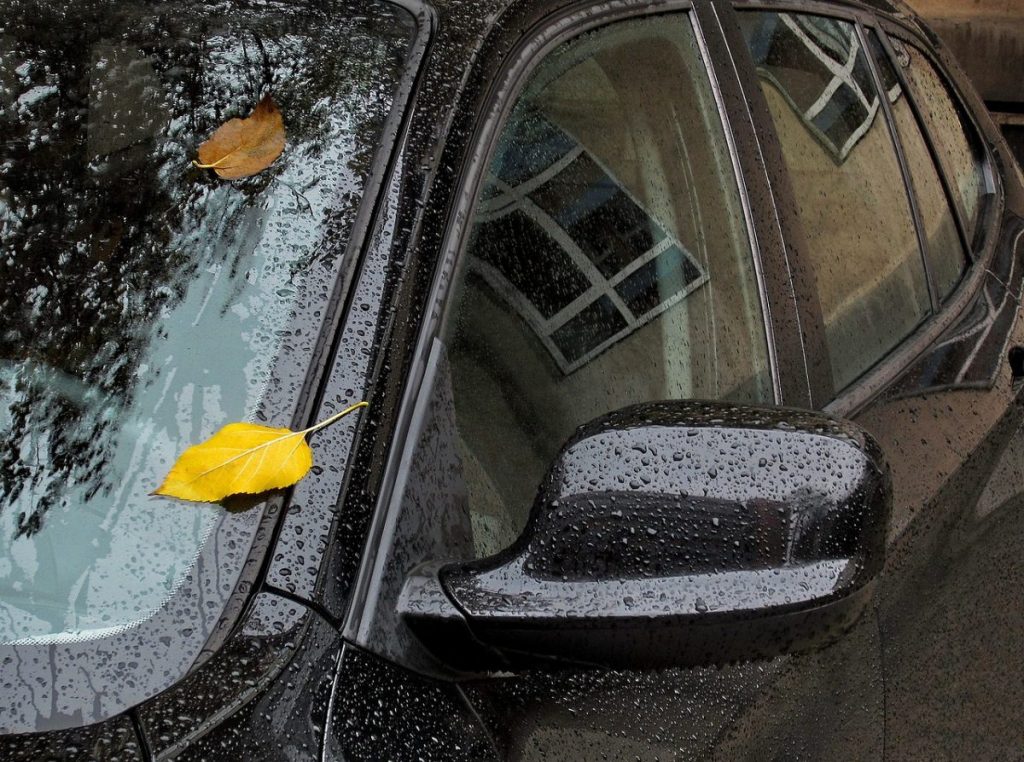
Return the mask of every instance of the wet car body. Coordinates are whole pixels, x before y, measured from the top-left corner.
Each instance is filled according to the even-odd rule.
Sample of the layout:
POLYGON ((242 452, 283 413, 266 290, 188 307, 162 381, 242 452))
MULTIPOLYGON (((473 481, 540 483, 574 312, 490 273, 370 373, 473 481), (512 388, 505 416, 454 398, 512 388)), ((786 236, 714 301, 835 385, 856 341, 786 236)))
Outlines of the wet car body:
MULTIPOLYGON (((404 535, 390 510, 417 415, 415 408, 442 307, 439 289, 455 267, 452 230, 467 214, 481 170, 481 136, 495 133, 525 72, 556 40, 618 19, 675 9, 673 4, 484 2, 402 6, 414 21, 401 76, 347 239, 333 325, 321 331, 295 420, 320 421, 356 389, 371 401, 371 414, 345 434, 315 442, 317 463, 349 464, 311 477, 265 511, 259 534, 235 586, 215 592, 220 606, 200 652, 159 676, 160 688, 127 690, 100 708, 81 687, 33 693, 65 673, 55 644, 44 658, 4 646, 4 688, 18 699, 3 750, 9 758, 366 758, 639 757, 812 758, 953 756, 1012 757, 1019 752, 1020 663, 1017 540, 1022 538, 1020 486, 1023 471, 1018 369, 1007 357, 1024 338, 1019 319, 1024 192, 1003 142, 951 61, 943 60, 987 145, 994 187, 969 267, 957 289, 900 345, 838 395, 828 377, 822 327, 802 322, 796 305, 813 300, 806 248, 779 144, 753 129, 767 107, 747 90, 757 77, 752 63, 729 53, 742 45, 734 10, 725 3, 678 4, 699 22, 744 182, 751 224, 757 231, 773 340, 775 400, 784 407, 827 410, 868 430, 891 469, 892 503, 885 562, 866 611, 849 632, 821 650, 725 665, 653 670, 528 665, 512 671, 452 672, 432 658, 381 604, 419 562, 442 557, 453 542, 441 517, 427 518, 404 535)), ((745 5, 829 14, 910 34, 929 50, 942 48, 901 9, 885 3, 825 3, 791 1, 745 5)), ((104 655, 128 684, 140 666, 104 655)), ((181 629, 197 603, 185 597, 172 617, 181 629)), ((87 641, 76 656, 87 678, 94 658, 87 641)), ((117 694, 117 679, 105 678, 108 693, 117 694)))

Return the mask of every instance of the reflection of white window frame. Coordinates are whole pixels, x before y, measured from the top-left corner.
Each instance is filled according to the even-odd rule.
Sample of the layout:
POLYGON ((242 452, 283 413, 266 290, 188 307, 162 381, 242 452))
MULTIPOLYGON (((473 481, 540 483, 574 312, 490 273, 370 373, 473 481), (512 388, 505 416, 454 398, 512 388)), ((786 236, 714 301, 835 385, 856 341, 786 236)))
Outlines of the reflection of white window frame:
MULTIPOLYGON (((528 196, 554 177, 584 153, 614 181, 614 176, 589 152, 577 145, 542 171, 515 186, 510 185, 490 172, 487 179, 489 187, 498 191, 496 195, 481 201, 476 218, 476 225, 492 221, 518 210, 540 227, 569 257, 575 267, 591 284, 588 289, 550 318, 545 318, 529 299, 523 294, 495 267, 477 257, 470 257, 470 267, 519 313, 536 334, 563 373, 567 375, 588 363, 607 349, 682 300, 709 280, 707 273, 695 257, 666 231, 664 238, 634 259, 610 278, 606 277, 573 239, 570 234, 528 196), (700 276, 644 314, 636 316, 615 289, 623 280, 674 246, 687 258, 700 276), (553 334, 602 296, 608 297, 626 322, 625 327, 574 361, 567 359, 552 338, 553 334)), ((640 209, 646 212, 645 207, 621 185, 617 184, 619 190, 640 209)))
MULTIPOLYGON (((835 154, 839 164, 844 161, 855 146, 868 131, 873 123, 879 108, 879 101, 873 92, 870 100, 852 75, 862 48, 855 28, 851 23, 845 61, 841 64, 831 57, 816 40, 812 39, 807 27, 801 26, 790 14, 778 13, 778 19, 788 28, 813 57, 819 60, 832 77, 811 106, 804 110, 795 102, 784 85, 767 68, 759 68, 759 74, 772 83, 816 138, 830 151, 835 154), (829 137, 813 122, 842 87, 849 89, 866 109, 865 118, 842 146, 836 146, 829 137)), ((897 84, 887 94, 891 102, 895 102, 902 92, 897 84)))

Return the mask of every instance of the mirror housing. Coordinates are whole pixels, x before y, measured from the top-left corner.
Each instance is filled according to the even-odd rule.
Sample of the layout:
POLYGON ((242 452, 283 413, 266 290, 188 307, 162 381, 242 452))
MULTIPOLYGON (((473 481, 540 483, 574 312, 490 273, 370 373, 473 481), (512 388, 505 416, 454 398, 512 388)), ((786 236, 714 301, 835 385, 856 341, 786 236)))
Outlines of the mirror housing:
POLYGON ((781 654, 828 644, 852 624, 864 608, 883 559, 892 496, 888 472, 876 443, 857 426, 813 412, 688 401, 643 404, 623 409, 581 427, 562 450, 542 484, 526 528, 515 545, 490 558, 455 564, 432 563, 419 567, 407 580, 398 604, 402 618, 437 657, 456 670, 477 671, 534 665, 549 660, 627 668, 712 664, 781 654))

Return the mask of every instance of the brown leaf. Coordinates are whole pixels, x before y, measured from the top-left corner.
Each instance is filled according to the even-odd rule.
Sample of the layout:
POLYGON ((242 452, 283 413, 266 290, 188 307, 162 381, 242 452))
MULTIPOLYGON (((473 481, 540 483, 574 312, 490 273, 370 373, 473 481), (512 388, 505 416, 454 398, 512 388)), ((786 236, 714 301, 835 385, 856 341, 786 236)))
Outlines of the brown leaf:
POLYGON ((243 119, 237 118, 230 119, 214 132, 198 149, 199 161, 192 163, 199 168, 212 169, 223 179, 236 179, 250 176, 270 166, 283 151, 285 144, 285 132, 281 112, 268 94, 260 102, 249 117, 243 119))

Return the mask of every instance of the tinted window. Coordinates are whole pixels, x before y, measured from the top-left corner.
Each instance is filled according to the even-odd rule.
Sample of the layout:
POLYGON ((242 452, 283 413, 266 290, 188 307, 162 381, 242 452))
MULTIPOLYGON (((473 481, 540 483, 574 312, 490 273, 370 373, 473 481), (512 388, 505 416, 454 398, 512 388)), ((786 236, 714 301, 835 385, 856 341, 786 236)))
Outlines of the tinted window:
MULTIPOLYGON (((407 17, 362 1, 349 7, 152 5, 127 2, 79 4, 7 2, 0 27, 0 441, 0 641, 104 635, 151 615, 181 583, 215 525, 242 518, 215 505, 187 505, 149 496, 178 454, 229 421, 251 419, 285 377, 274 370, 281 364, 302 374, 318 324, 404 59, 411 24, 407 17), (189 165, 200 142, 229 117, 245 116, 268 90, 285 114, 286 151, 267 171, 230 183, 189 165)), ((231 587, 248 548, 243 542, 218 554, 206 609, 231 587)), ((268 415, 288 419, 292 410, 274 408, 268 415)))
POLYGON ((968 239, 973 240, 981 207, 981 199, 987 192, 983 171, 984 149, 965 113, 948 88, 943 78, 923 53, 912 45, 893 39, 892 43, 897 54, 897 62, 904 70, 914 92, 915 100, 921 111, 925 126, 935 143, 941 162, 957 193, 963 211, 968 239))
POLYGON ((900 167, 867 62, 852 24, 816 16, 744 11, 741 22, 784 155, 807 243, 806 253, 815 276, 835 390, 841 390, 881 358, 918 325, 929 310, 929 295, 923 264, 900 167))
POLYGON ((765 337, 751 253, 733 169, 706 73, 687 16, 622 23, 584 36, 557 49, 535 72, 506 124, 477 205, 469 243, 457 275, 444 330, 454 414, 451 432, 472 520, 473 545, 478 554, 488 554, 512 542, 522 528, 543 474, 576 426, 628 404, 656 399, 697 397, 769 402, 771 398, 765 337))
POLYGON ((880 77, 890 102, 894 121, 898 130, 917 201, 927 245, 927 254, 939 296, 944 297, 949 294, 960 280, 966 267, 966 256, 957 228, 953 212, 925 140, 894 69, 877 36, 873 31, 868 31, 869 43, 878 65, 880 77))

